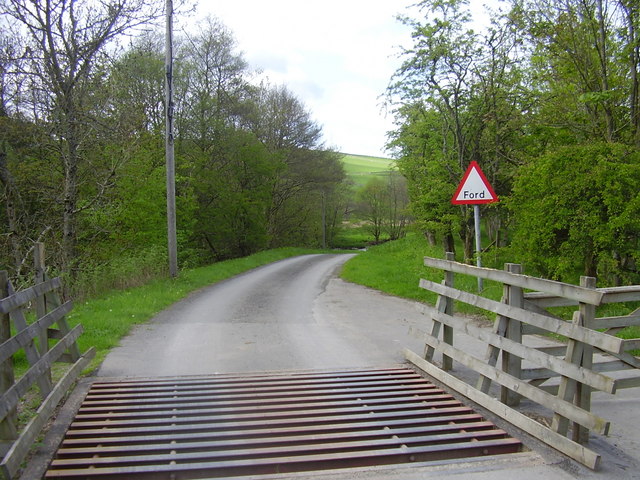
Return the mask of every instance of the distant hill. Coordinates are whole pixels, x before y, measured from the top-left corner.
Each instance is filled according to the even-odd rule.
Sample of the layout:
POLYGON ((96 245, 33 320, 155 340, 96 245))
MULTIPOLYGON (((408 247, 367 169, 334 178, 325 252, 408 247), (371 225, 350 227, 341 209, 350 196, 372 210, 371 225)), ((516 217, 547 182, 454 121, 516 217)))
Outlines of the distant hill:
POLYGON ((368 180, 374 177, 383 175, 395 169, 394 160, 386 158, 348 154, 343 154, 342 160, 347 174, 356 186, 361 186, 367 183, 368 180))

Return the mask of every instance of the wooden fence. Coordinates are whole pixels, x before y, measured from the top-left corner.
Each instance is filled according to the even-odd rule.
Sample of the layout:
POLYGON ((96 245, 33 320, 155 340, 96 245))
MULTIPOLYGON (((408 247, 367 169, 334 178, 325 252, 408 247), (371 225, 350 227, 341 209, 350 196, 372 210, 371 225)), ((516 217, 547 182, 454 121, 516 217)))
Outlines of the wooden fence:
POLYGON ((605 304, 640 300, 640 286, 612 288, 595 288, 595 278, 583 277, 579 286, 522 275, 520 264, 507 264, 504 271, 477 267, 455 262, 451 253, 445 260, 426 257, 423 263, 427 266, 443 270, 445 278, 441 284, 422 279, 419 286, 439 295, 435 307, 422 306, 422 311, 433 320, 431 332, 422 332, 426 344, 423 356, 408 350, 404 352, 408 360, 439 381, 563 453, 593 469, 598 467, 600 456, 586 447, 589 431, 607 435, 610 423, 591 412, 591 394, 594 389, 613 395, 619 389, 640 386, 640 360, 627 351, 640 348, 640 339, 624 340, 613 335, 627 326, 640 325, 640 308, 625 316, 596 318, 596 307, 605 304), (503 298, 500 302, 454 288, 455 272, 503 283, 503 298), (469 318, 455 315, 453 311, 454 301, 459 301, 496 314, 493 330, 476 326, 469 318), (549 427, 515 410, 523 396, 550 411, 552 417, 549 427), (478 357, 453 345, 454 335, 467 335, 486 344, 486 354, 478 357), (526 342, 526 336, 536 334, 561 336, 567 340, 552 346, 534 347, 534 342, 526 342), (465 381, 450 373, 454 361, 478 373, 474 379, 465 381), (571 321, 566 321, 549 312, 546 307, 577 306, 571 321), (621 379, 604 374, 621 370, 632 370, 621 379), (490 387, 494 383, 500 386, 499 398, 490 395, 490 387), (435 352, 442 353, 442 369, 433 362, 435 352))
POLYGON ((33 444, 57 407, 79 375, 95 355, 93 347, 81 355, 76 342, 82 331, 82 326, 69 327, 65 317, 72 309, 71 302, 61 303, 58 292, 62 285, 60 278, 48 279, 44 266, 44 246, 37 243, 35 251, 36 277, 34 286, 15 293, 6 271, 0 271, 0 454, 1 458, 0 471, 7 480, 15 476, 33 444), (31 395, 33 388, 37 388, 40 401, 36 414, 23 426, 18 420, 18 409, 26 395, 31 395), (13 358, 20 351, 24 351, 29 367, 18 379, 14 370, 13 358), (56 375, 61 377, 54 382, 52 372, 54 361, 69 364, 68 368, 56 369, 56 375), (35 320, 31 322, 26 321, 30 312, 35 313, 35 320))

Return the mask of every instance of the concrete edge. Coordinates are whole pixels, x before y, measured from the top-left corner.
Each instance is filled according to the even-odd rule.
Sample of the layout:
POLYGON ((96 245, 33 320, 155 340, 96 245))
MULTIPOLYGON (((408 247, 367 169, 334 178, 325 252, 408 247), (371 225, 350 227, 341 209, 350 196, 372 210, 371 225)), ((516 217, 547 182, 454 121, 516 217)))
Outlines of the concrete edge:
POLYGON ((19 478, 21 480, 31 480, 43 478, 79 408, 87 394, 96 377, 81 377, 76 383, 68 397, 60 407, 57 414, 47 430, 42 442, 34 454, 29 459, 19 478))

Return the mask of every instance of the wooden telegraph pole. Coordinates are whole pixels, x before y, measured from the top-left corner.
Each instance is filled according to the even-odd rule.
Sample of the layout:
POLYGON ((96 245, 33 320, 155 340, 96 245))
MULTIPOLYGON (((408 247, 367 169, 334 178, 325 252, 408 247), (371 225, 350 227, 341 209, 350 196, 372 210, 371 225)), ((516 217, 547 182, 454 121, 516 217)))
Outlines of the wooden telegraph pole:
POLYGON ((177 260, 176 212, 175 195, 175 170, 174 147, 173 124, 174 105, 173 100, 173 47, 172 43, 173 23, 173 0, 166 0, 166 34, 165 57, 165 71, 166 75, 165 84, 165 115, 166 137, 165 141, 166 153, 166 170, 167 204, 168 244, 169 270, 171 277, 176 277, 178 273, 177 260))

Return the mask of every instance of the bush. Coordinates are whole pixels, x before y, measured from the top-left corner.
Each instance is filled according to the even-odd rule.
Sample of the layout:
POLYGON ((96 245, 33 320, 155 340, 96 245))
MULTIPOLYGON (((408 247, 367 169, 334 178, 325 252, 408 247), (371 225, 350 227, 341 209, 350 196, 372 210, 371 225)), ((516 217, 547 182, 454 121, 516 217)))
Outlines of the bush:
POLYGON ((640 256, 640 153, 635 148, 619 144, 595 143, 596 144, 564 147, 539 158, 523 169, 515 183, 513 196, 508 203, 516 223, 512 246, 522 262, 542 276, 575 283, 579 274, 598 277, 601 285, 627 283, 639 281, 637 266, 640 256))
POLYGON ((119 290, 147 284, 150 280, 168 275, 168 259, 166 247, 155 245, 139 251, 127 253, 112 259, 107 263, 103 263, 91 265, 86 265, 79 271, 70 288, 71 296, 78 299, 97 296, 107 291, 115 289, 119 290))

